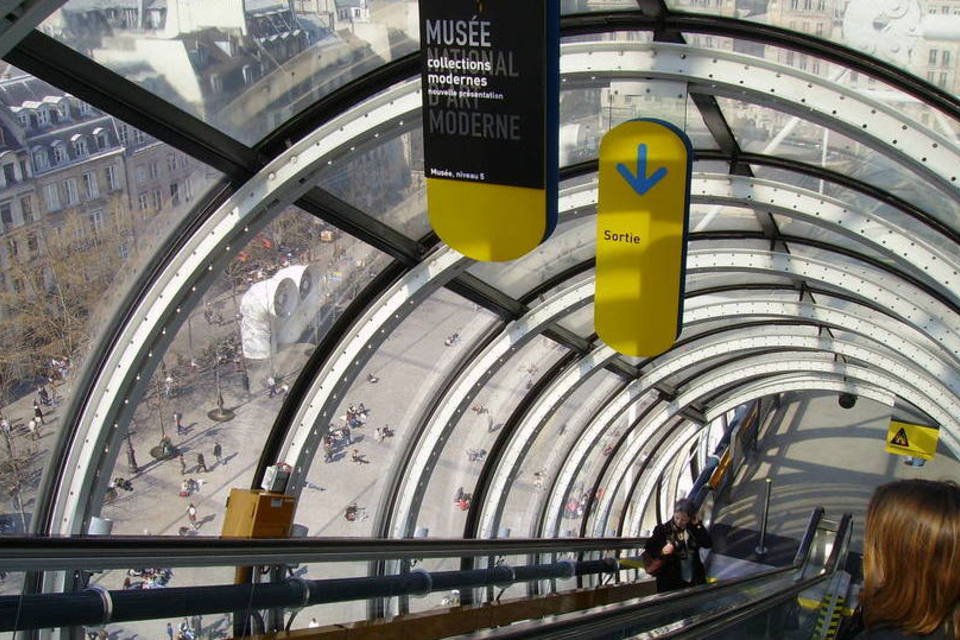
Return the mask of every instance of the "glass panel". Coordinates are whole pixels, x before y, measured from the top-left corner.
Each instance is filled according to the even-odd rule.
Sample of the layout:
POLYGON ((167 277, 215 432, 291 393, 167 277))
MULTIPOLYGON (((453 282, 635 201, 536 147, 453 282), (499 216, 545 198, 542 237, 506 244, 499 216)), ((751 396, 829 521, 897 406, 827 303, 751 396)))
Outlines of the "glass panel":
POLYGON ((499 321, 493 314, 444 289, 440 289, 425 300, 379 346, 362 373, 353 383, 335 414, 337 418, 330 426, 326 447, 317 447, 318 454, 308 473, 308 482, 298 505, 297 522, 307 528, 310 536, 371 536, 377 508, 388 498, 383 494, 402 462, 401 458, 422 419, 422 413, 441 390, 441 386, 485 333, 499 321), (355 409, 352 427, 348 423, 347 413, 352 405, 355 409), (372 383, 367 374, 373 374, 377 381, 372 383), (347 509, 355 504, 351 518, 347 509))
POLYGON ((468 272, 484 280, 512 297, 519 298, 547 280, 553 275, 593 259, 595 253, 596 227, 595 217, 590 215, 562 219, 551 237, 537 248, 519 259, 509 262, 494 263, 490 262, 478 262, 468 268, 468 272))
POLYGON ((641 117, 653 117, 668 121, 684 130, 696 149, 717 149, 717 145, 707 128, 698 109, 688 97, 685 83, 660 80, 620 80, 599 78, 590 86, 561 90, 560 115, 560 166, 596 158, 601 137, 613 127, 626 121, 641 117))
POLYGON ((606 11, 629 11, 638 9, 636 0, 561 0, 561 13, 565 14, 606 11))
POLYGON ((417 128, 394 138, 381 140, 375 147, 356 151, 339 160, 331 166, 326 166, 319 174, 317 185, 357 208, 376 217, 382 222, 417 241, 429 232, 430 228, 426 213, 425 186, 423 175, 422 131, 417 128))
POLYGON ((253 145, 293 115, 347 83, 391 61, 419 49, 417 3, 397 1, 340 3, 326 2, 269 3, 234 0, 213 3, 201 0, 149 4, 109 6, 84 0, 71 0, 42 23, 39 29, 154 94, 246 144, 253 145))
MULTIPOLYGON (((960 213, 960 206, 954 200, 895 161, 836 132, 778 111, 726 98, 716 98, 743 151, 783 156, 814 165, 820 165, 894 194, 930 213, 948 226, 955 227, 955 222, 960 213)), ((812 187, 813 182, 808 180, 804 186, 812 187)))
MULTIPOLYGON (((725 295, 730 298, 741 298, 750 292, 736 289, 740 287, 751 286, 768 286, 771 292, 779 288, 787 288, 793 291, 792 295, 796 298, 797 283, 792 277, 757 272, 749 273, 729 271, 725 272, 713 272, 707 271, 695 273, 688 271, 685 290, 689 301, 691 295, 697 292, 719 287, 730 289, 725 295)), ((698 300, 695 304, 700 304, 698 300)))
MULTIPOLYGON (((650 404, 656 401, 657 392, 653 391, 632 404, 619 416, 608 425, 602 436, 595 441, 588 452, 573 484, 568 492, 563 512, 563 527, 577 536, 584 518, 589 518, 598 505, 597 497, 602 497, 608 489, 613 490, 614 486, 607 487, 604 483, 610 479, 599 477, 604 465, 626 445, 620 443, 626 433, 628 442, 637 436, 636 422, 650 404)), ((615 515, 609 520, 608 527, 601 535, 614 536, 618 535, 615 529, 618 519, 615 515)), ((652 448, 655 437, 644 446, 644 453, 637 457, 636 462, 641 462, 649 453, 648 448, 652 448)), ((594 535, 595 531, 587 530, 586 535, 594 535)), ((624 494, 623 486, 617 494, 624 494)))
MULTIPOLYGON (((924 15, 923 3, 912 3, 893 17, 886 16, 881 7, 866 3, 849 3, 843 11, 825 0, 789 0, 778 5, 766 2, 690 0, 667 0, 667 6, 673 10, 731 16, 749 21, 776 26, 814 36, 849 47, 866 55, 873 56, 927 80, 956 95, 956 80, 953 63, 957 50, 955 43, 960 37, 953 22, 938 21, 939 5, 929 5, 929 15, 924 15)), ((765 50, 762 43, 745 42, 741 45, 749 52, 765 50)), ((951 12, 950 5, 943 5, 943 14, 951 12)))
POLYGON ((841 202, 848 208, 889 222, 905 230, 909 230, 910 235, 931 245, 946 255, 954 251, 954 243, 942 234, 935 232, 932 228, 913 217, 908 216, 901 211, 863 194, 828 182, 822 182, 799 173, 762 166, 751 165, 757 177, 793 185, 822 193, 841 202))
MULTIPOLYGON (((811 224, 805 220, 778 215, 773 216, 780 233, 784 236, 795 237, 828 244, 888 263, 900 262, 888 253, 880 252, 872 246, 849 236, 834 232, 822 226, 811 224)), ((796 244, 787 242, 792 247, 796 244)))
POLYGON ((587 338, 594 333, 594 306, 592 303, 579 309, 564 317, 558 324, 562 327, 571 331, 583 338, 587 338))
POLYGON ((689 225, 691 232, 730 231, 749 233, 758 233, 763 231, 759 222, 757 213, 752 209, 716 204, 691 204, 690 209, 689 225))
POLYGON ((115 478, 100 515, 110 520, 115 535, 219 535, 229 488, 250 485, 263 445, 287 391, 320 341, 352 300, 389 261, 388 256, 291 206, 251 240, 192 309, 174 338, 135 413, 131 433, 110 477, 115 478), (262 304, 265 288, 274 287, 291 295, 289 318, 275 316, 262 304), (223 421, 215 415, 220 396, 232 418, 223 421), (164 454, 161 439, 168 438, 175 451, 164 454), (186 512, 192 503, 198 512, 195 524, 186 512), (140 472, 130 481, 134 461, 140 472))
POLYGON ((5 119, 0 132, 0 301, 4 311, 0 320, 0 400, 5 418, 0 422, 5 460, 0 465, 0 482, 12 491, 10 511, 0 513, 19 534, 30 520, 41 476, 62 425, 63 408, 71 403, 73 367, 87 356, 93 337, 101 331, 115 307, 163 241, 221 176, 210 168, 68 94, 11 66, 0 84, 0 103, 17 117, 5 119))
POLYGON ((452 431, 424 494, 421 510, 418 516, 418 526, 429 528, 431 537, 462 537, 464 529, 464 523, 476 482, 487 454, 492 449, 500 431, 518 404, 537 381, 568 350, 543 336, 536 336, 509 359, 483 387, 471 403, 471 410, 465 413, 452 431))
POLYGON ((561 404, 545 425, 536 435, 520 464, 520 468, 514 481, 510 483, 501 521, 501 528, 511 531, 514 537, 536 537, 542 534, 537 528, 539 512, 555 477, 578 436, 586 426, 587 421, 596 413, 613 391, 621 387, 624 381, 617 375, 601 370, 594 374, 561 404))

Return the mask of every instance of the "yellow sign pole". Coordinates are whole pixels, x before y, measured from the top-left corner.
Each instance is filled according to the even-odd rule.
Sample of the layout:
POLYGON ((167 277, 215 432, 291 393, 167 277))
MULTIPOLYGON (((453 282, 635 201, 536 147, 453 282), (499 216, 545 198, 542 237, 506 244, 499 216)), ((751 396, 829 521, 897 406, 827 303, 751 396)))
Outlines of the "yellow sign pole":
POLYGON ((636 356, 656 356, 670 348, 679 334, 681 324, 692 155, 692 145, 683 131, 670 123, 653 119, 639 119, 620 124, 605 135, 600 144, 597 228, 595 326, 598 334, 604 342, 621 353, 636 356))

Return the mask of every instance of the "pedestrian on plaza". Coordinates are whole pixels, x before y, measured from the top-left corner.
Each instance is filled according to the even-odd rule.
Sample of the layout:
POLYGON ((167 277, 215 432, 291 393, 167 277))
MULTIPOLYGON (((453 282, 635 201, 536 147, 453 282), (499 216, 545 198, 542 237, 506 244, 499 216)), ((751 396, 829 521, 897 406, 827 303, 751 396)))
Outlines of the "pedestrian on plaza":
POLYGON ((33 404, 34 410, 34 417, 38 420, 40 425, 44 425, 45 424, 43 412, 38 401, 35 399, 33 404))
POLYGON ((174 631, 172 626, 170 622, 166 622, 166 632, 168 636, 168 640, 173 640, 174 636, 174 631))
POLYGON ((39 437, 39 429, 38 424, 35 418, 31 418, 27 424, 27 428, 30 435, 33 440, 37 440, 39 437))
POLYGON ((197 509, 193 503, 190 503, 188 507, 187 512, 188 519, 190 523, 194 530, 199 530, 199 525, 197 517, 197 509))
POLYGON ((204 457, 202 452, 198 452, 197 457, 197 472, 201 471, 205 473, 208 472, 207 466, 206 466, 204 457))
POLYGON ((222 457, 222 448, 220 442, 215 442, 213 450, 213 454, 218 464, 225 465, 225 463, 222 457))
POLYGON ((177 435, 182 435, 184 431, 182 421, 182 413, 178 411, 173 413, 173 417, 176 427, 177 435))
POLYGON ((51 399, 45 385, 41 384, 38 388, 38 396, 41 403, 46 406, 51 406, 51 399))
POLYGON ((186 475, 187 471, 187 468, 185 460, 183 454, 179 454, 179 460, 181 467, 181 475, 186 475))
POLYGON ((0 416, 0 430, 3 430, 4 435, 8 437, 12 435, 12 428, 8 420, 4 416, 0 416))
POLYGON ((369 464, 369 461, 364 455, 360 453, 358 449, 352 449, 351 460, 358 464, 369 464))
POLYGON ((313 619, 312 617, 308 625, 308 628, 318 628, 320 625, 316 618, 314 617, 313 619))

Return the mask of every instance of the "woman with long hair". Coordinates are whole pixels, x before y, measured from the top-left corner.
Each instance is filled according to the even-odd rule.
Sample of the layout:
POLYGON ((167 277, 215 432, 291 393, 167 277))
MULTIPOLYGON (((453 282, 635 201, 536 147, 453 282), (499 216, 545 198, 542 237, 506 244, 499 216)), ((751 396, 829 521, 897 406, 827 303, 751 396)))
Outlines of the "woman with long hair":
POLYGON ((953 482, 914 479, 887 483, 876 490, 868 507, 864 545, 864 584, 861 596, 861 606, 865 630, 857 636, 858 640, 890 640, 908 638, 927 638, 931 640, 960 640, 960 486, 953 482))

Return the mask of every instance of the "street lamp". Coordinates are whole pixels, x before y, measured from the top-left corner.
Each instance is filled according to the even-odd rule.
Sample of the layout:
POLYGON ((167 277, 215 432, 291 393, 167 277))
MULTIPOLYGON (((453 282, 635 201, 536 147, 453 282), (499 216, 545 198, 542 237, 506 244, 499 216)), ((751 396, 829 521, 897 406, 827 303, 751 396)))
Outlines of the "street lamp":
POLYGON ((129 468, 130 473, 135 474, 139 472, 139 467, 137 463, 131 440, 131 434, 128 429, 125 437, 127 448, 128 470, 129 468))
POLYGON ((209 419, 219 422, 225 422, 231 420, 235 417, 235 412, 230 409, 225 408, 222 392, 222 388, 220 370, 221 358, 218 344, 216 348, 215 357, 215 377, 217 392, 217 407, 207 413, 209 419))

